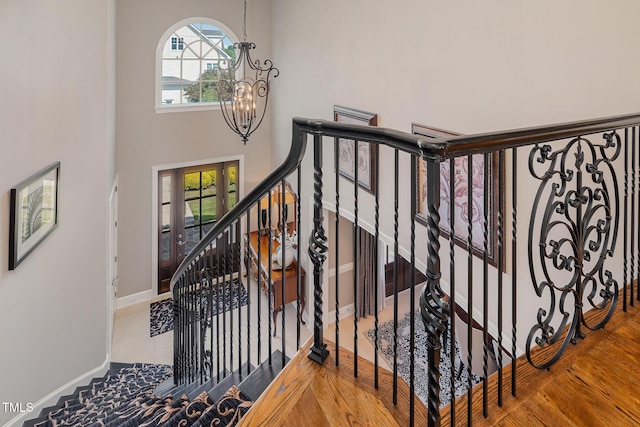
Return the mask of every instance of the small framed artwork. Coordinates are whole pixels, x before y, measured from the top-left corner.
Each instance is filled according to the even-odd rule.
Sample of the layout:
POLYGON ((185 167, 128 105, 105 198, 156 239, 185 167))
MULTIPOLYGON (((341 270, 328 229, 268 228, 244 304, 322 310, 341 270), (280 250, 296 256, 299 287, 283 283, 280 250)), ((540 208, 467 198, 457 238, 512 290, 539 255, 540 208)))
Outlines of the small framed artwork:
MULTIPOLYGON (((336 144, 338 163, 338 170, 341 175, 353 181, 355 180, 357 166, 358 184, 363 188, 372 193, 376 192, 376 179, 377 179, 375 167, 378 148, 376 144, 370 144, 366 142, 358 141, 356 150, 356 141, 340 138, 336 144)), ((334 121, 342 123, 377 126, 378 118, 376 114, 350 108, 334 105, 334 121)))
MULTIPOLYGON (((468 156, 459 157, 452 159, 454 164, 454 191, 451 195, 450 176, 450 160, 440 163, 440 228, 443 236, 449 238, 453 235, 455 243, 467 249, 468 235, 469 210, 468 201, 468 190, 472 191, 471 221, 472 225, 472 252, 481 259, 484 255, 484 198, 486 193, 488 200, 488 229, 487 260, 491 265, 498 266, 497 251, 498 191, 504 191, 498 188, 498 173, 502 173, 498 163, 498 152, 490 155, 490 161, 486 169, 488 176, 489 189, 484 189, 485 158, 484 154, 478 154, 471 156, 471 165, 468 156), (455 203, 454 211, 455 215, 453 233, 450 229, 450 204, 455 203), (468 177, 469 166, 472 170, 472 184, 469 188, 468 177)), ((428 184, 426 177, 426 162, 418 157, 417 174, 417 221, 426 225, 427 221, 426 189, 428 184)), ((412 124, 412 133, 429 138, 437 138, 457 136, 461 134, 418 124, 412 124)))
POLYGON ((10 224, 9 247, 9 270, 13 270, 58 226, 58 190, 60 162, 56 162, 40 171, 11 189, 10 196, 10 224))

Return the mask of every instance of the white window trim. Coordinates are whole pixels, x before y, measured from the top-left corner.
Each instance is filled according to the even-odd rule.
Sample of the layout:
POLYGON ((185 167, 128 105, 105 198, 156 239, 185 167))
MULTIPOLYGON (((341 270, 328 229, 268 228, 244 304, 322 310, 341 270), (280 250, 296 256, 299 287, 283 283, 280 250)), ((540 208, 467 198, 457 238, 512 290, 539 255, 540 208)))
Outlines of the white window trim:
POLYGON ((162 55, 165 43, 169 39, 170 35, 180 28, 189 24, 198 23, 209 24, 215 26, 224 32, 234 43, 240 40, 230 28, 218 21, 211 18, 199 17, 192 17, 181 20, 167 29, 160 38, 157 45, 155 57, 156 62, 155 83, 155 109, 156 113, 167 113, 197 111, 220 110, 220 106, 218 102, 185 104, 163 104, 162 93, 162 55))

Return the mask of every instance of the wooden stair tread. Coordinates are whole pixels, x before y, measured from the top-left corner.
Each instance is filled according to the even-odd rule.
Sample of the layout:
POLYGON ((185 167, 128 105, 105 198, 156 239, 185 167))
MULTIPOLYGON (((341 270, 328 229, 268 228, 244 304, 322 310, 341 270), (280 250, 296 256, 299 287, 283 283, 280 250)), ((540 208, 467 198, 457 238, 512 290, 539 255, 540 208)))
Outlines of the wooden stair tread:
MULTIPOLYGON (((307 358, 312 342, 312 337, 278 376, 271 385, 255 403, 242 420, 239 426, 260 425, 280 426, 299 425, 330 426, 349 425, 402 426, 409 425, 409 386, 402 380, 398 380, 398 404, 395 408, 391 401, 392 373, 379 367, 379 389, 375 389, 373 377, 373 363, 360 357, 358 359, 359 369, 357 378, 353 376, 353 352, 340 348, 339 367, 335 367, 335 344, 327 342, 329 356, 321 366, 307 358)), ((426 425, 426 406, 416 397, 414 401, 416 425, 426 425)))

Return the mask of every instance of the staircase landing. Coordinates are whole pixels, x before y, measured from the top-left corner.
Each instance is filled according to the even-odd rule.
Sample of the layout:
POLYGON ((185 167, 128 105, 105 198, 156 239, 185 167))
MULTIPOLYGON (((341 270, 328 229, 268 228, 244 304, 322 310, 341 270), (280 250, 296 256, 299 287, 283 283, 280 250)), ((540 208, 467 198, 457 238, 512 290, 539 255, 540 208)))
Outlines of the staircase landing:
MULTIPOLYGON (((328 356, 323 365, 319 365, 307 358, 312 338, 296 355, 271 385, 254 404, 252 408, 241 421, 240 426, 258 425, 281 426, 303 425, 324 426, 352 425, 405 426, 409 425, 409 386, 400 378, 398 382, 398 406, 394 407, 388 398, 391 394, 393 379, 392 373, 379 367, 379 389, 375 389, 373 377, 373 363, 358 357, 358 378, 353 377, 353 353, 343 348, 340 349, 339 359, 340 367, 335 366, 335 345, 327 341, 328 356), (384 402, 380 396, 387 396, 384 402)), ((426 425, 426 408, 419 399, 415 397, 415 425, 426 425)))

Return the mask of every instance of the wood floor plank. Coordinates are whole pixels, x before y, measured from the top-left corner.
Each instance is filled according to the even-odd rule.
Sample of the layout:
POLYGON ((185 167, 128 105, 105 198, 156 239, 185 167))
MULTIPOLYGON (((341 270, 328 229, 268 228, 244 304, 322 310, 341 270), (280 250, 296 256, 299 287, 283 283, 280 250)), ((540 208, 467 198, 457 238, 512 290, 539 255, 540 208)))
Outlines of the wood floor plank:
POLYGON ((517 427, 530 426, 546 426, 583 427, 578 425, 558 411, 547 401, 543 395, 535 395, 521 405, 519 410, 500 420, 496 425, 503 426, 517 427))
POLYGON ((325 412, 323 407, 320 404, 313 389, 310 386, 302 395, 297 406, 304 408, 304 411, 292 410, 287 417, 288 425, 295 426, 300 426, 309 425, 311 419, 313 421, 313 425, 320 427, 331 427, 332 425, 325 412))
MULTIPOLYGON (((511 397, 511 366, 504 368, 502 381, 503 405, 497 408, 498 381, 496 373, 488 379, 489 416, 485 419, 482 414, 482 383, 473 389, 473 426, 499 425, 504 426, 623 426, 640 425, 640 332, 640 304, 623 312, 619 306, 605 330, 592 331, 584 330, 586 336, 575 345, 570 345, 560 360, 548 371, 532 367, 524 356, 517 360, 517 397, 511 397)), ((296 356, 258 401, 243 420, 242 426, 255 425, 283 426, 296 425, 332 426, 374 425, 409 426, 409 402, 411 397, 405 382, 399 379, 398 405, 394 406, 391 401, 393 375, 381 368, 378 388, 374 387, 373 364, 359 357, 358 377, 353 376, 353 353, 345 349, 340 350, 340 367, 335 366, 333 343, 327 343, 331 353, 322 367, 307 359, 308 345, 296 356)), ((456 399, 456 419, 451 424, 449 407, 441 409, 442 426, 467 426, 466 396, 456 399)), ((426 407, 416 398, 415 426, 426 425, 426 407)), ((537 348, 532 351, 543 356, 550 353, 550 348, 537 348)))
POLYGON ((397 427, 398 423, 393 418, 386 409, 383 403, 368 393, 361 393, 352 383, 334 375, 326 375, 322 381, 314 381, 312 388, 331 425, 345 425, 354 426, 361 425, 366 426, 397 427))
MULTIPOLYGON (((627 426, 638 424, 625 413, 617 408, 615 402, 602 395, 601 391, 590 384, 582 377, 572 372, 565 372, 538 392, 547 397, 561 413, 578 425, 604 425, 627 426)), ((610 387, 607 383, 604 387, 610 387)))

